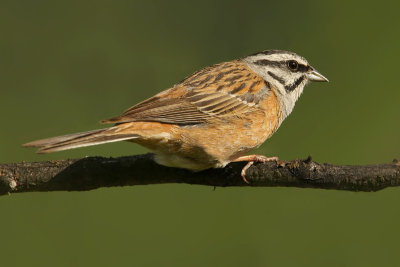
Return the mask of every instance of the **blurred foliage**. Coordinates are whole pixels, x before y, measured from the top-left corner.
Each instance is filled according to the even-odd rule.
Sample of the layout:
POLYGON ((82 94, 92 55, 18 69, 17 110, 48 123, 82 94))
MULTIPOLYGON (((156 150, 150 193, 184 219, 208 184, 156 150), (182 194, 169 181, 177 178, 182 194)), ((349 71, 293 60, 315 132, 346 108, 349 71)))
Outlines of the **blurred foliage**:
MULTIPOLYGON (((329 1, 139 1, 0 1, 0 110, 3 120, 0 135, 0 162, 34 161, 78 157, 89 155, 117 156, 147 152, 144 148, 128 143, 117 143, 42 156, 19 146, 23 143, 40 138, 97 128, 99 120, 115 115, 134 104, 172 85, 199 68, 222 61, 226 61, 265 49, 284 49, 299 53, 332 82, 328 84, 310 84, 293 112, 274 136, 255 152, 286 159, 303 158, 311 154, 316 161, 343 164, 363 164, 389 162, 400 155, 399 88, 397 79, 400 39, 399 1, 329 1)), ((287 188, 219 188, 215 191, 208 187, 181 185, 161 185, 104 189, 81 193, 29 193, 0 198, 1 227, 3 231, 1 244, 2 266, 108 266, 112 265, 163 266, 395 266, 397 261, 400 218, 400 189, 395 188, 376 193, 356 193, 287 188)))

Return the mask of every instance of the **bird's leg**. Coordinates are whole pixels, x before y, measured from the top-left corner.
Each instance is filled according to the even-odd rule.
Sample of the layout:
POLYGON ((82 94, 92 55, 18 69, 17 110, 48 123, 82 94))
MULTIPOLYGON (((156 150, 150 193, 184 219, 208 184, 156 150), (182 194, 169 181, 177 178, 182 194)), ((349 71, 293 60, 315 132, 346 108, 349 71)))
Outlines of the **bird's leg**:
POLYGON ((251 166, 256 162, 264 163, 266 162, 273 161, 277 161, 280 159, 277 157, 265 157, 267 156, 252 154, 254 155, 241 156, 231 161, 234 162, 248 161, 248 162, 244 167, 241 172, 241 174, 242 178, 245 183, 249 184, 248 180, 246 178, 246 173, 247 169, 251 166))

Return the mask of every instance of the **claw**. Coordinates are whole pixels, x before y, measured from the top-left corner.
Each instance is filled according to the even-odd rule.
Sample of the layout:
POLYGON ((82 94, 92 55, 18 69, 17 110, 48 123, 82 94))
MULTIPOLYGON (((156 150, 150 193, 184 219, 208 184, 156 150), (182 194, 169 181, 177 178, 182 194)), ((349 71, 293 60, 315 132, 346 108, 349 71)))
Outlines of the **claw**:
POLYGON ((248 161, 248 162, 243 168, 241 172, 241 176, 243 180, 246 184, 250 184, 248 180, 246 178, 246 173, 247 169, 251 167, 255 162, 266 163, 264 162, 274 161, 278 162, 280 158, 276 157, 268 157, 261 155, 247 155, 249 156, 245 156, 239 157, 233 160, 233 162, 248 161))

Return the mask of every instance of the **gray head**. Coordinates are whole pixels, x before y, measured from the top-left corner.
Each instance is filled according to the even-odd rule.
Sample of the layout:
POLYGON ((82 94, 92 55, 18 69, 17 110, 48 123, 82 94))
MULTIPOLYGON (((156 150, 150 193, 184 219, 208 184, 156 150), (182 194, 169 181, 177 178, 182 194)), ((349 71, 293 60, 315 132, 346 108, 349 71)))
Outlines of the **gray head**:
POLYGON ((279 50, 267 50, 243 58, 242 60, 248 64, 251 69, 261 76, 269 83, 271 84, 274 91, 279 98, 284 117, 290 114, 294 107, 295 103, 303 91, 305 85, 310 81, 315 81, 328 82, 328 79, 315 70, 312 66, 310 66, 306 59, 292 52, 279 50))

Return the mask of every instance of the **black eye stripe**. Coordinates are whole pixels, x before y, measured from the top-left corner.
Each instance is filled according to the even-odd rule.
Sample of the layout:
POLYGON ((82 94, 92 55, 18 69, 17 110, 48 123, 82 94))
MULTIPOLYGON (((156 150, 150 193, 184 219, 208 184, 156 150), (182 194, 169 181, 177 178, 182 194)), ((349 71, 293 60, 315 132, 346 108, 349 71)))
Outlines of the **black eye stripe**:
POLYGON ((311 67, 307 65, 299 64, 298 67, 298 71, 301 72, 305 72, 309 71, 311 67))
MULTIPOLYGON (((263 59, 262 60, 258 60, 254 62, 253 63, 257 65, 266 66, 270 66, 282 68, 287 68, 287 61, 274 61, 263 59)), ((310 66, 299 63, 298 62, 298 67, 296 71, 297 72, 305 72, 309 71, 311 67, 310 66)))
POLYGON ((282 61, 272 61, 264 59, 262 60, 258 60, 254 62, 254 64, 263 66, 267 66, 282 67, 282 61))

